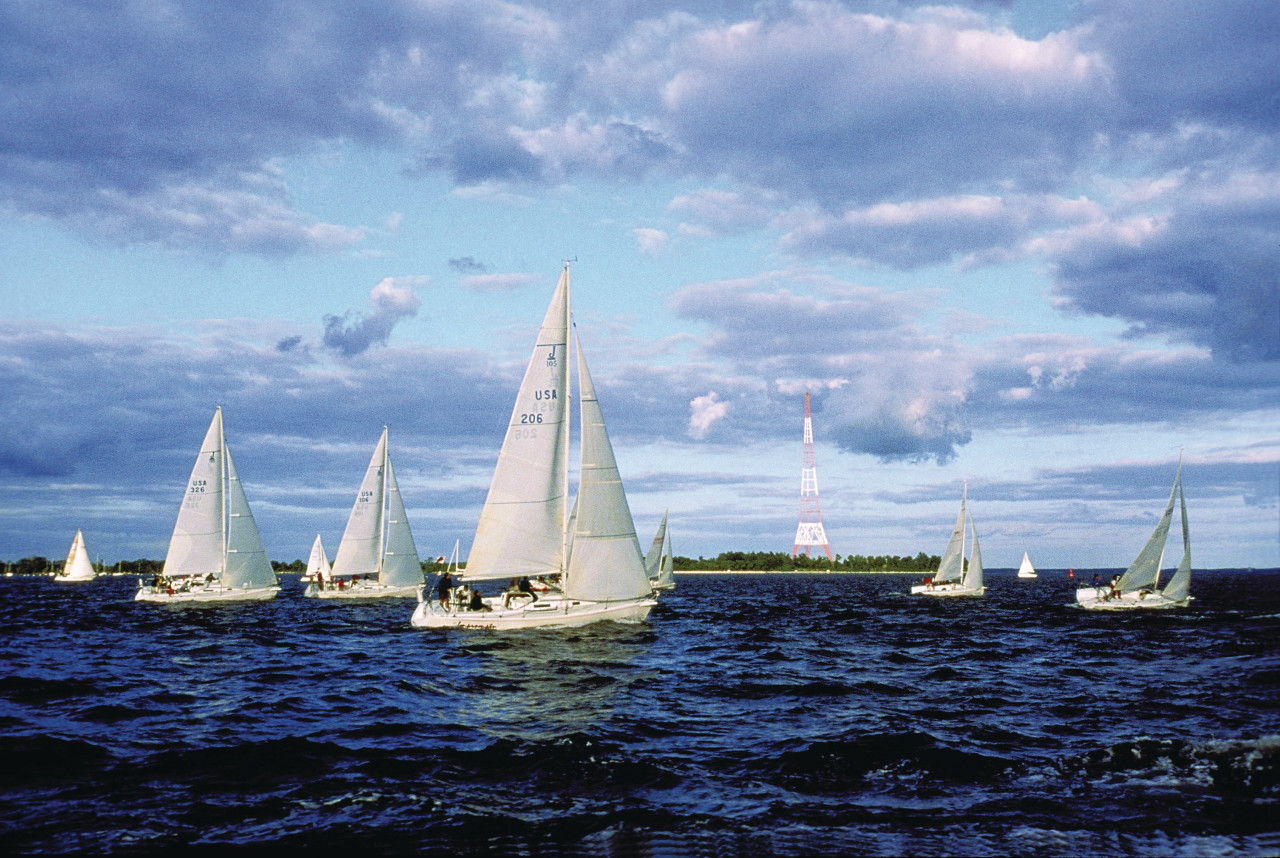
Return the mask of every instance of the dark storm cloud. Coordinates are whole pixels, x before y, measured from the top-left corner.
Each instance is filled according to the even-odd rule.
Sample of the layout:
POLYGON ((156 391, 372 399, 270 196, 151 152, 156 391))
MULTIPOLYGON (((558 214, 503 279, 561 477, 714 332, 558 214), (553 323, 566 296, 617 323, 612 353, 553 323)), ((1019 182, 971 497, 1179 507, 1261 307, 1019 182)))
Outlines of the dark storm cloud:
POLYGON ((404 318, 415 316, 422 302, 409 287, 397 286, 394 278, 387 278, 377 285, 369 296, 375 310, 371 313, 358 313, 349 312, 342 316, 325 315, 323 342, 326 347, 346 357, 352 357, 361 354, 374 345, 385 345, 395 325, 404 318))

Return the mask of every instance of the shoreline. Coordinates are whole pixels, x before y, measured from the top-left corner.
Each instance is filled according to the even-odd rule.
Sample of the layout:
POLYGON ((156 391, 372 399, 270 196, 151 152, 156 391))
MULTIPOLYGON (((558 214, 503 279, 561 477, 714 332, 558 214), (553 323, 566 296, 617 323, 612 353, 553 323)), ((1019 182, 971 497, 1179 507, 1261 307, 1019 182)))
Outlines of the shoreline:
POLYGON ((923 571, 877 570, 864 571, 860 570, 823 570, 819 569, 805 570, 674 570, 675 576, 688 575, 901 575, 920 576, 929 575, 934 573, 923 571))

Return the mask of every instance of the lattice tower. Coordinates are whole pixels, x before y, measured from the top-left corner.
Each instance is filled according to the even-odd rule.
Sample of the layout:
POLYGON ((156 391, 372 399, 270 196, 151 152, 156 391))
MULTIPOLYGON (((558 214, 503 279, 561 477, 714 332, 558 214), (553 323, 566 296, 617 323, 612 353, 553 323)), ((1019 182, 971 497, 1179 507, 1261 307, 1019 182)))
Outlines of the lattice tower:
POLYGON ((793 546, 792 557, 796 556, 800 548, 804 547, 806 556, 810 556, 811 546, 821 546, 825 551, 829 560, 834 561, 824 530, 821 517, 813 442, 812 422, 810 407, 810 393, 805 393, 805 408, 802 474, 800 500, 800 519, 793 546))

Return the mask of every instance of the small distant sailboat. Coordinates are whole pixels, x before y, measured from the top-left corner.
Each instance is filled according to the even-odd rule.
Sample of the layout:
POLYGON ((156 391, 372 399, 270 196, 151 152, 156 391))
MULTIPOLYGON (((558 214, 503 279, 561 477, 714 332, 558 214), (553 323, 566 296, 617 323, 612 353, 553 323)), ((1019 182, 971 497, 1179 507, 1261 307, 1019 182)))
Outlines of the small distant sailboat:
POLYGON ((300 580, 303 584, 315 581, 322 582, 329 578, 331 570, 330 564, 323 546, 321 537, 318 533, 313 544, 306 569, 300 580))
POLYGON ((445 590, 438 599, 420 599, 410 622, 416 627, 521 628, 540 626, 578 626, 603 620, 642 622, 656 604, 602 413, 580 345, 577 349, 581 434, 581 462, 578 492, 572 515, 569 510, 568 459, 570 428, 568 352, 570 327, 569 265, 565 266, 546 314, 520 388, 463 575, 465 586, 498 579, 525 583, 519 590, 466 602, 445 590), (531 592, 539 581, 550 586, 541 594, 531 592))
POLYGON ((985 591, 982 562, 976 526, 967 512, 967 489, 966 485, 955 527, 936 573, 924 584, 911 587, 911 594, 934 596, 982 596, 985 591), (967 569, 964 563, 966 531, 972 530, 972 548, 967 569))
POLYGON ((1026 551, 1025 552, 1017 572, 1017 577, 1031 579, 1038 578, 1038 575, 1032 564, 1026 551))
POLYGON ((86 549, 81 530, 77 530, 62 570, 53 579, 62 582, 85 582, 94 580, 95 573, 86 549))
POLYGON ((310 583, 304 592, 305 596, 326 599, 357 599, 414 596, 423 582, 421 566, 389 455, 388 430, 384 427, 360 488, 327 580, 310 583))
POLYGON ((668 513, 664 511, 664 515, 649 550, 646 554, 644 560, 645 571, 653 589, 657 591, 674 589, 675 585, 670 535, 668 529, 668 513))
POLYGON ((1123 575, 1113 585, 1079 588, 1076 592, 1076 603, 1079 607, 1092 610, 1164 609, 1187 606, 1192 599, 1189 593, 1191 570, 1189 529, 1185 499, 1181 479, 1181 458, 1180 454, 1174 482, 1166 508, 1145 546, 1123 575), (1159 574, 1173 513, 1175 497, 1179 500, 1184 548, 1184 554, 1176 570, 1163 589, 1159 588, 1159 574))
POLYGON ((175 604, 272 599, 279 590, 278 580, 266 554, 261 538, 224 437, 221 407, 217 409, 198 454, 177 519, 161 574, 148 584, 141 580, 134 600, 175 604))

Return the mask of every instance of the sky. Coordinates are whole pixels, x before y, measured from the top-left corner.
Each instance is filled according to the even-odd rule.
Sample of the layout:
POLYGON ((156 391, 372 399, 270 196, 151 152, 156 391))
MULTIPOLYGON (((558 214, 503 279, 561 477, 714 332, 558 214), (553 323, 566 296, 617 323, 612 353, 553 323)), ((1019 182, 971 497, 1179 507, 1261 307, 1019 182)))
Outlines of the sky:
POLYGON ((676 554, 711 557, 723 551, 790 551, 799 517, 804 393, 811 393, 821 519, 836 554, 941 554, 965 490, 989 568, 1015 567, 1026 550, 1039 568, 1125 567, 1142 547, 1167 499, 1181 452, 1195 568, 1280 566, 1280 3, 1203 0, 973 0, 963 3, 577 0, 388 0, 368 3, 13 0, 0 5, 0 487, 0 559, 64 557, 78 528, 96 560, 162 559, 196 453, 216 407, 270 557, 304 560, 318 532, 332 557, 383 425, 421 556, 468 551, 526 360, 563 263, 570 260, 575 325, 591 367, 642 544, 668 509, 676 554))

